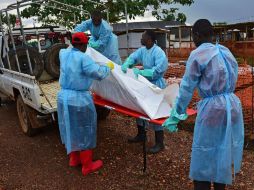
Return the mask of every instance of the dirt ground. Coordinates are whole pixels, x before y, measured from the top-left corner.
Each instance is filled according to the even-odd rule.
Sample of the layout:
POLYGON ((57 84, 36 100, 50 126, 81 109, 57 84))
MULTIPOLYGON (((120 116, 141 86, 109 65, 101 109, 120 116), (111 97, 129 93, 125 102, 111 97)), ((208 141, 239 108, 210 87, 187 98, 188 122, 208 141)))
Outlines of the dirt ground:
MULTIPOLYGON (((23 134, 19 127, 15 106, 13 103, 9 103, 0 108, 0 190, 24 189, 28 190, 33 189, 43 190, 48 189, 63 189, 106 190, 117 189, 138 190, 146 189, 153 190, 187 190, 192 189, 192 182, 188 179, 192 137, 192 132, 189 130, 181 130, 177 133, 173 134, 166 133, 165 137, 166 149, 162 152, 156 155, 148 155, 147 171, 144 175, 142 172, 143 161, 142 156, 142 145, 127 144, 127 140, 128 136, 135 134, 135 119, 113 113, 108 119, 99 123, 97 148, 95 150, 95 158, 103 159, 104 165, 103 169, 99 172, 91 174, 85 177, 81 175, 81 167, 71 168, 68 165, 68 159, 64 148, 60 141, 58 128, 50 126, 34 137, 28 137, 23 134)), ((245 150, 244 155, 242 171, 236 178, 234 185, 227 188, 229 190, 254 190, 254 150, 245 150)), ((153 143, 153 135, 152 131, 148 131, 148 144, 153 143)))

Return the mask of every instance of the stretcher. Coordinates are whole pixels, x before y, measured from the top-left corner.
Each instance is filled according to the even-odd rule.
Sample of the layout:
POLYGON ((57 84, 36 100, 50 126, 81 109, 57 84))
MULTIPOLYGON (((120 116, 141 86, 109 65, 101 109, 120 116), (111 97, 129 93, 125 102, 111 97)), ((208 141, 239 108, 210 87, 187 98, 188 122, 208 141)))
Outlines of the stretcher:
MULTIPOLYGON (((146 115, 133 110, 127 108, 109 101, 104 99, 101 97, 95 94, 93 94, 93 98, 95 105, 100 106, 106 108, 110 110, 113 110, 117 112, 121 113, 125 115, 131 116, 135 118, 143 119, 146 123, 147 122, 155 124, 162 125, 163 123, 167 118, 153 119, 151 119, 146 115)), ((147 135, 146 137, 147 129, 146 127, 145 131, 145 135, 144 133, 145 138, 143 142, 143 172, 145 172, 147 167, 146 160, 147 162, 146 147, 146 143, 147 135)), ((198 112, 196 110, 192 109, 187 109, 187 114, 190 116, 194 115, 198 112)))

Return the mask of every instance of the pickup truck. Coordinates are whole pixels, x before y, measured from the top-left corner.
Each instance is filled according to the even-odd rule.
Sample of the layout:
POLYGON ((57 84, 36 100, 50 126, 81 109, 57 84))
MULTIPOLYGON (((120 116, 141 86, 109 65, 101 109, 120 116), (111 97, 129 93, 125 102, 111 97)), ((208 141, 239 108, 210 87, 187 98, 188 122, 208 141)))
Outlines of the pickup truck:
MULTIPOLYGON (((44 70, 41 77, 34 76, 34 65, 31 64, 34 60, 36 56, 30 56, 36 50, 38 54, 37 59, 42 59, 40 53, 44 53, 45 49, 41 48, 41 41, 37 39, 37 45, 34 47, 29 46, 27 42, 27 37, 35 35, 39 36, 48 32, 52 35, 52 26, 50 29, 46 27, 42 28, 36 28, 24 29, 21 21, 20 25, 20 29, 13 30, 9 22, 8 25, 8 30, 5 30, 1 19, 3 14, 6 14, 8 20, 8 11, 18 10, 17 11, 20 22, 21 20, 19 12, 19 8, 41 1, 41 0, 32 1, 22 0, 10 5, 7 8, 0 10, 0 29, 1 49, 6 49, 6 52, 11 49, 4 58, 2 53, 0 51, 0 103, 1 101, 1 97, 8 97, 16 102, 16 106, 21 128, 26 135, 31 136, 37 133, 39 128, 47 126, 51 123, 57 121, 57 94, 60 88, 59 84, 57 79, 48 75, 44 70), (18 48, 23 48, 24 52, 22 56, 17 53, 18 48), (14 61, 16 69, 11 68, 10 60, 14 61), (20 40, 22 46, 17 45, 17 39, 20 40), (23 73, 22 67, 27 67, 23 73), (34 50, 31 53, 31 47, 34 50), (9 31, 6 34, 5 31, 9 31)), ((98 115, 98 119, 102 119, 106 118, 110 111, 108 109, 101 107, 96 107, 98 115)), ((54 35, 59 34, 58 36, 67 43, 68 39, 63 37, 66 31, 56 27, 54 29, 54 35)), ((65 6, 68 8, 73 8, 68 5, 65 6)), ((63 3, 59 4, 63 6, 63 3)), ((53 65, 57 63, 52 63, 53 65)))
MULTIPOLYGON (((50 122, 57 121, 57 117, 56 113, 57 109, 57 92, 61 89, 57 80, 52 80, 38 81, 35 77, 28 74, 21 73, 4 68, 0 68, 0 97, 1 99, 1 94, 10 98, 16 102, 17 106, 17 111, 20 124, 22 130, 26 135, 30 136, 34 135, 38 130, 36 129, 49 125, 50 122)), ((109 113, 108 109, 101 107, 96 107, 99 119, 105 119, 109 113)))

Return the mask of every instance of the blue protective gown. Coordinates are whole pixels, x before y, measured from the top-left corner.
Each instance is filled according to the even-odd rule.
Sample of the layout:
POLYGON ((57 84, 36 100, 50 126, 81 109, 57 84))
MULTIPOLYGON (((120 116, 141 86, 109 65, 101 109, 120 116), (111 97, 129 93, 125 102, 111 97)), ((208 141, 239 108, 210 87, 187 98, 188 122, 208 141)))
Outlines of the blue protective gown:
POLYGON ((60 50, 60 77, 59 81, 60 83, 61 89, 58 94, 57 102, 58 110, 58 116, 60 133, 62 142, 65 146, 67 150, 67 154, 73 151, 78 151, 95 148, 96 146, 96 140, 97 118, 96 112, 92 97, 89 91, 89 89, 94 79, 101 80, 108 76, 110 69, 105 66, 100 66, 94 62, 91 58, 84 53, 77 49, 73 48, 71 49, 64 49, 60 50))
POLYGON ((192 149, 190 171, 190 178, 194 180, 215 182, 219 183, 228 184, 232 184, 232 164, 234 174, 240 171, 243 151, 244 135, 244 127, 241 102, 234 92, 238 74, 238 64, 231 52, 225 47, 218 44, 204 43, 192 52, 188 60, 185 74, 181 83, 179 96, 176 101, 176 109, 179 114, 185 113, 188 105, 192 97, 194 89, 197 88, 200 96, 202 99, 198 104, 198 111, 195 125, 192 149))
MULTIPOLYGON (((160 47, 155 44, 152 48, 148 49, 146 47, 142 47, 140 48, 136 51, 131 54, 128 59, 132 64, 133 65, 138 64, 138 63, 142 64, 144 69, 153 69, 154 71, 153 76, 151 77, 147 77, 148 80, 160 88, 163 89, 166 87, 166 83, 164 78, 163 77, 163 76, 166 71, 168 67, 168 60, 165 53, 160 47)), ((153 124, 149 124, 155 131, 162 130, 163 130, 163 127, 159 125, 153 124)), ((142 126, 149 125, 145 121, 141 119, 137 119, 137 124, 142 126)))
POLYGON ((84 21, 80 24, 76 26, 74 30, 77 32, 84 32, 89 30, 91 33, 91 37, 89 41, 95 41, 99 43, 99 48, 97 49, 96 50, 103 54, 106 57, 116 63, 120 65, 122 64, 118 49, 118 41, 117 36, 113 33, 111 28, 109 24, 104 20, 103 19, 101 23, 99 26, 95 26, 92 22, 92 18, 88 20, 84 21))

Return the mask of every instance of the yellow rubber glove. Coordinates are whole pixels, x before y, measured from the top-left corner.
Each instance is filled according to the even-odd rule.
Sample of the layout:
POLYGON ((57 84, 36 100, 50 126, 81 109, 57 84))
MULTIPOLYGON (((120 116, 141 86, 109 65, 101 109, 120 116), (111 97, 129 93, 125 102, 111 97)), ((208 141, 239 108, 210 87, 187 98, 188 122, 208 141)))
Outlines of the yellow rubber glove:
POLYGON ((114 69, 114 65, 112 61, 110 61, 105 65, 111 69, 109 70, 113 70, 114 69))

